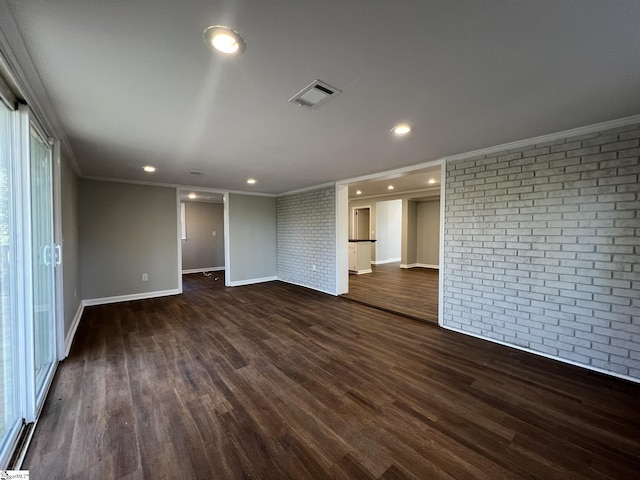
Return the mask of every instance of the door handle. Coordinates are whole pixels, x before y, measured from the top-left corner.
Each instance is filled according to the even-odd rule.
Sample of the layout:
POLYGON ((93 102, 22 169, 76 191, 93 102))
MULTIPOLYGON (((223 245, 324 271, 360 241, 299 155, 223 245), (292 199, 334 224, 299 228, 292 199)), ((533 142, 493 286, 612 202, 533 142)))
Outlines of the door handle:
POLYGON ((58 266, 61 264, 61 258, 62 254, 61 249, 61 245, 57 244, 54 248, 55 248, 55 265, 58 266))
POLYGON ((44 265, 49 266, 51 265, 51 254, 52 248, 50 245, 46 245, 43 247, 42 256, 42 260, 44 264, 44 265))

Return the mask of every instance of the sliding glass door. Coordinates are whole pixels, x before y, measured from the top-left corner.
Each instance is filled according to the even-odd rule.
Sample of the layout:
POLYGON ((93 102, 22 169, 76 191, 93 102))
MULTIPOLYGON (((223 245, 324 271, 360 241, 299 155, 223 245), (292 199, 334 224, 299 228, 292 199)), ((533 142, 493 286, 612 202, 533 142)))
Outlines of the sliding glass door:
POLYGON ((20 363, 19 330, 21 326, 18 299, 18 286, 16 280, 16 223, 14 204, 14 187, 12 179, 14 151, 12 147, 15 131, 15 117, 13 112, 0 100, 0 349, 0 459, 5 459, 9 455, 22 423, 20 363))
POLYGON ((20 440, 32 427, 43 404, 57 364, 57 323, 56 268, 60 260, 60 252, 54 241, 53 169, 52 148, 27 107, 22 105, 16 110, 17 102, 6 95, 7 91, 0 80, 0 123, 0 471, 8 467, 9 460, 20 440))
POLYGON ((40 407, 51 372, 56 360, 55 343, 55 278, 56 248, 54 244, 53 221, 52 172, 52 153, 51 148, 40 135, 32 125, 30 132, 30 181, 32 257, 32 295, 35 383, 36 405, 40 407))

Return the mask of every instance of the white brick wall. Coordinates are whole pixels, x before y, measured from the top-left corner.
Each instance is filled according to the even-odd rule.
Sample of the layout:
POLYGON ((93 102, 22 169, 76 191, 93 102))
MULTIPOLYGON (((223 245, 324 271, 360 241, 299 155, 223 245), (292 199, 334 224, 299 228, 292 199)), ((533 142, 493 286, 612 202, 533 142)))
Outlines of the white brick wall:
POLYGON ((280 280, 308 287, 330 293, 336 293, 336 211, 335 186, 290 195, 277 198, 277 275, 280 280), (316 265, 316 270, 312 270, 312 265, 316 265))
POLYGON ((446 326, 614 373, 640 379, 640 124, 554 141, 530 147, 447 163, 445 196, 443 321, 446 326))

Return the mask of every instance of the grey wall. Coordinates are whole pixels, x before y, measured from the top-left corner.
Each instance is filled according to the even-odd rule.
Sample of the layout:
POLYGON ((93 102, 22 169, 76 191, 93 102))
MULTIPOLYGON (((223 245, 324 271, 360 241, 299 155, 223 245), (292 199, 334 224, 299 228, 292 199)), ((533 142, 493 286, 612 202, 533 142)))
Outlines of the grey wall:
POLYGON ((277 198, 277 263, 279 280, 304 286, 330 293, 336 294, 336 199, 335 186, 327 187, 277 198), (316 271, 311 269, 315 263, 316 271))
POLYGON ((62 257, 64 317, 64 331, 66 337, 71 327, 81 301, 79 286, 79 230, 78 207, 78 180, 77 176, 71 167, 65 160, 61 158, 61 212, 62 234, 62 257))
POLYGON ((426 265, 435 266, 439 265, 440 222, 440 200, 420 202, 417 205, 417 263, 420 265, 426 265))
POLYGON ((187 239, 182 241, 182 270, 200 269, 211 267, 223 267, 225 262, 224 251, 224 204, 197 202, 185 202, 185 210, 187 239), (217 236, 212 236, 215 230, 217 236))
POLYGON ((443 325, 605 371, 640 378, 640 126, 634 125, 515 150, 448 163, 446 179, 443 325))
POLYGON ((276 201, 274 197, 230 194, 228 203, 229 215, 229 282, 248 282, 259 279, 272 278, 276 276, 276 201))
POLYGON ((79 185, 79 215, 81 295, 83 299, 90 299, 178 289, 178 220, 175 188, 148 186, 81 179, 79 185), (146 283, 141 280, 143 272, 150 276, 146 283))

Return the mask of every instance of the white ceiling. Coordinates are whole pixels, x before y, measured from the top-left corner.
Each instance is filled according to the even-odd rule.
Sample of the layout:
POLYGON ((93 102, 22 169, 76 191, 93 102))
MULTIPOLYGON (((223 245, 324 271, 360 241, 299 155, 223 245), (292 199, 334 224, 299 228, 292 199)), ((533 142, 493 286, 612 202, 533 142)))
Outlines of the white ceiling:
POLYGON ((0 0, 8 3, 28 51, 71 146, 82 175, 193 185, 213 188, 278 193, 412 165, 455 154, 640 113, 640 5, 639 1, 545 0, 530 2, 507 0, 443 0, 439 1, 327 0, 312 2, 277 0, 127 0, 97 1, 75 0, 0 0), (238 58, 219 58, 201 40, 205 27, 216 24, 228 25, 243 34, 248 50, 238 58), (297 106, 287 100, 317 77, 344 92, 312 111, 297 106), (409 121, 415 129, 407 139, 392 138, 390 127, 401 121, 409 121), (159 170, 151 175, 142 173, 142 165, 154 164, 159 170), (245 183, 250 176, 259 180, 253 187, 245 183), (188 174, 192 170, 205 172, 200 177, 188 174))

